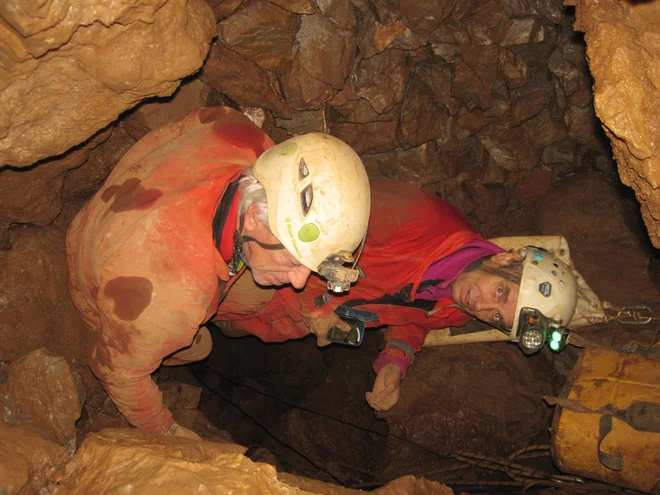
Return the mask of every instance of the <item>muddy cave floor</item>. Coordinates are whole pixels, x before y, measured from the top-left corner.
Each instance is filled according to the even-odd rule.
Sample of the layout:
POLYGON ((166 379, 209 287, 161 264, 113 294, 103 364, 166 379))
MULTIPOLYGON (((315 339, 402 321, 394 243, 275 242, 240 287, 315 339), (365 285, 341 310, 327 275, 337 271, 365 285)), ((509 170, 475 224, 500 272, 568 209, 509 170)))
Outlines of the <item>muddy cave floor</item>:
MULTIPOLYGON (((360 349, 331 346, 319 350, 313 337, 279 344, 266 344, 253 337, 229 338, 215 331, 213 352, 205 361, 187 367, 161 368, 156 375, 161 388, 169 382, 204 384, 199 408, 213 426, 197 419, 193 426, 201 435, 213 438, 226 431, 236 443, 249 447, 248 457, 276 465, 278 470, 356 488, 372 489, 400 476, 411 474, 441 481, 460 492, 502 493, 520 491, 520 486, 483 487, 483 481, 511 481, 504 473, 459 463, 441 454, 468 452, 505 459, 515 452, 531 445, 548 445, 552 412, 541 397, 560 393, 581 351, 572 347, 557 355, 547 350, 527 358, 514 344, 502 343, 426 348, 420 353, 403 384, 400 404, 383 417, 376 417, 363 398, 375 379, 370 366, 382 345, 382 331, 371 330, 360 349)), ((541 203, 526 211, 524 222, 519 215, 489 231, 487 236, 562 233, 568 240, 574 264, 601 299, 617 304, 647 303, 655 315, 660 315, 660 297, 653 281, 656 251, 650 246, 634 203, 622 187, 597 174, 581 174, 555 186, 541 203)), ((626 326, 613 322, 582 330, 583 335, 603 345, 621 346, 632 340, 647 346, 655 336, 656 325, 626 326)), ((531 466, 556 473, 548 455, 527 462, 531 466)), ((88 417, 79 425, 88 431, 98 429, 102 423, 88 417)), ((545 493, 564 493, 556 489, 539 487, 545 493)))

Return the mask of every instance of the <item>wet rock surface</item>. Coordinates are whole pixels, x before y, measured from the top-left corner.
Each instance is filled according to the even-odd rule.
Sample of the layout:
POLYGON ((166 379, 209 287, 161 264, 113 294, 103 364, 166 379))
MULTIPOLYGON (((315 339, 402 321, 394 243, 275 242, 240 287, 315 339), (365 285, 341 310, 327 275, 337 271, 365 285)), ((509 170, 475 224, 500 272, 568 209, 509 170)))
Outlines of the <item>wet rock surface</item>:
POLYGON ((12 0, 6 3, 0 14, 4 20, 2 27, 6 60, 0 73, 0 129, 0 165, 28 166, 41 159, 62 153, 85 140, 117 118, 121 113, 146 97, 170 95, 178 85, 178 80, 199 69, 206 54, 215 29, 211 9, 201 0, 150 0, 137 4, 127 1, 91 4, 54 0, 43 2, 24 2, 12 0))
POLYGON ((0 406, 3 420, 8 424, 32 426, 43 437, 60 445, 64 445, 75 438, 76 432, 75 423, 80 416, 82 405, 85 398, 82 383, 73 375, 67 361, 62 357, 53 356, 48 350, 41 348, 15 361, 9 366, 6 377, 0 385, 0 406))
POLYGON ((56 443, 45 439, 31 427, 10 425, 0 420, 0 470, 0 492, 9 495, 18 495, 40 493, 41 488, 48 482, 50 476, 60 466, 66 463, 70 456, 70 452, 56 443))
POLYGON ((658 135, 660 131, 660 74, 657 68, 660 55, 660 41, 657 36, 660 25, 660 5, 656 2, 632 2, 613 0, 597 4, 578 0, 571 2, 576 8, 575 29, 585 33, 590 69, 595 81, 594 98, 596 113, 612 143, 614 155, 618 163, 622 181, 634 189, 638 199, 642 205, 642 214, 654 245, 660 248, 660 231, 657 223, 660 218, 660 204, 657 193, 659 182, 658 135))
MULTIPOLYGON (((236 493, 253 494, 299 494, 350 495, 360 492, 335 485, 288 475, 281 476, 270 464, 253 462, 243 455, 245 448, 231 443, 204 442, 181 438, 157 436, 136 430, 122 429, 109 429, 89 436, 68 465, 58 482, 51 485, 51 494, 85 494, 95 492, 131 491, 148 494, 173 494, 199 492, 214 494, 236 493)), ((425 495, 451 495, 452 490, 436 482, 416 479, 410 476, 375 491, 376 494, 425 495)))
POLYGON ((13 361, 40 347, 47 347, 57 354, 65 357, 70 361, 75 358, 86 362, 87 343, 91 332, 81 319, 68 297, 66 281, 66 258, 63 229, 50 226, 38 229, 33 227, 20 227, 12 229, 10 237, 12 249, 8 251, 0 251, 0 278, 3 282, 0 288, 0 359, 13 361))

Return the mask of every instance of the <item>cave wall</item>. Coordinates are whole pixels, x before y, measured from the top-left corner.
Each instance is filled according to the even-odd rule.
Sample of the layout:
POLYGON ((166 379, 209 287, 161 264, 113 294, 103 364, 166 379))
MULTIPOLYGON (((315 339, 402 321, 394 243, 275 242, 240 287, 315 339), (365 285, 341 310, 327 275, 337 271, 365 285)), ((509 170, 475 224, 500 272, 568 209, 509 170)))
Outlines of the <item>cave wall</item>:
POLYGON ((178 85, 178 80, 199 69, 208 51, 210 41, 215 33, 212 14, 204 0, 119 0, 111 2, 80 2, 73 0, 6 0, 0 7, 0 164, 21 167, 29 166, 38 160, 58 155, 83 141, 118 118, 121 113, 146 97, 171 95, 178 85))
POLYGON ((421 1, 367 0, 226 1, 170 0, 118 1, 100 6, 55 0, 41 4, 12 1, 0 8, 4 61, 0 70, 2 109, 0 119, 0 155, 6 166, 0 170, 0 268, 8 281, 0 294, 0 359, 11 360, 45 343, 81 357, 84 339, 54 338, 56 325, 76 333, 81 325, 65 295, 63 233, 69 221, 129 147, 150 130, 205 104, 229 104, 246 112, 277 141, 308 131, 329 132, 349 142, 361 155, 371 175, 402 179, 439 194, 454 205, 486 235, 523 234, 533 229, 529 212, 557 180, 583 169, 613 172, 611 155, 595 114, 583 39, 574 33, 572 14, 557 0, 457 0, 438 4, 421 1), (58 276, 40 277, 31 244, 42 245, 58 276), (31 339, 16 341, 16 328, 31 327, 31 339), (43 242, 44 226, 51 226, 60 236, 43 242), (67 65, 56 77, 44 75, 51 66, 67 65), (19 294, 36 294, 27 306, 19 294), (22 278, 19 264, 35 274, 22 278))
POLYGON ((660 199, 657 190, 660 185, 660 165, 658 136, 660 129, 660 3, 651 1, 608 0, 596 2, 567 0, 576 7, 576 18, 575 29, 585 33, 589 63, 594 79, 595 110, 612 145, 622 182, 634 190, 641 205, 642 214, 654 247, 660 247, 660 199))
POLYGON ((221 2, 214 6, 219 32, 202 70, 202 81, 242 106, 265 108, 274 118, 269 132, 277 141, 304 131, 329 132, 348 142, 363 158, 370 174, 402 179, 441 194, 480 227, 498 221, 498 217, 538 202, 554 180, 584 168, 614 169, 594 112, 590 78, 582 39, 572 31, 572 20, 559 0, 455 0, 451 2, 357 0, 353 1, 221 2))

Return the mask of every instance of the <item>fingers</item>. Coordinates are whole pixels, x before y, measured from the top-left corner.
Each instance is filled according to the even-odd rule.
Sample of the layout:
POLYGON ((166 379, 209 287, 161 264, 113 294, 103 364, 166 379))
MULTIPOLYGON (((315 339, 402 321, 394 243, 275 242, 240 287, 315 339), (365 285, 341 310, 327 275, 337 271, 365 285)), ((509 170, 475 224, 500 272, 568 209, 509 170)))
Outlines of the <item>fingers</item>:
POLYGON ((327 333, 319 333, 321 334, 317 334, 317 346, 320 347, 324 347, 331 344, 331 342, 325 338, 325 337, 327 333))
POLYGON ((351 330, 351 325, 343 320, 339 318, 337 318, 332 324, 331 326, 335 326, 344 332, 347 332, 351 330))
POLYGON ((391 394, 384 394, 382 393, 377 396, 372 392, 366 392, 365 397, 370 407, 376 411, 389 411, 398 401, 398 393, 391 394))

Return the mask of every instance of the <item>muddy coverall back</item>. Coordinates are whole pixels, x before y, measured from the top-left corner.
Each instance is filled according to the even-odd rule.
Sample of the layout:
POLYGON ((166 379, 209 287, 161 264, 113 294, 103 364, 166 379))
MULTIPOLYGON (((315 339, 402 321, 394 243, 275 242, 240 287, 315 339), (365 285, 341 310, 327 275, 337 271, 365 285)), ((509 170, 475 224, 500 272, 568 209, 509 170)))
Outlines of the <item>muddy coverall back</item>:
POLYGON ((83 319, 98 332, 88 363, 118 408, 130 423, 142 429, 166 433, 172 424, 171 412, 163 405, 160 391, 149 376, 166 356, 190 344, 199 327, 216 313, 220 301, 231 284, 228 268, 218 250, 220 239, 213 239, 212 223, 221 199, 229 184, 237 180, 244 169, 253 166, 260 153, 274 145, 269 137, 241 113, 228 108, 208 108, 198 110, 175 122, 145 136, 128 151, 96 194, 74 219, 67 232, 67 246, 70 294, 83 319))

